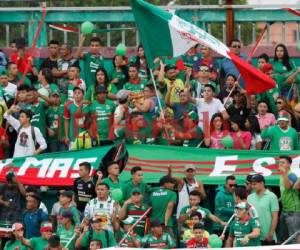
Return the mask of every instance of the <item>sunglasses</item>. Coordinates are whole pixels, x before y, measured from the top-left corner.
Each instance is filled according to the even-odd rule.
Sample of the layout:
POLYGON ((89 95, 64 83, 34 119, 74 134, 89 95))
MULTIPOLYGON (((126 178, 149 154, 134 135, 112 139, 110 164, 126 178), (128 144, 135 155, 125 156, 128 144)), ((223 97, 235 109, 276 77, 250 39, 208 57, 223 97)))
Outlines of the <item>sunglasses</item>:
POLYGON ((278 101, 280 102, 276 102, 276 104, 282 104, 282 102, 278 101))
POLYGON ((200 69, 200 72, 209 72, 209 70, 207 69, 200 69))
POLYGON ((241 46, 239 45, 232 45, 232 48, 241 48, 241 46))
POLYGON ((237 184, 229 184, 229 187, 237 187, 237 184))

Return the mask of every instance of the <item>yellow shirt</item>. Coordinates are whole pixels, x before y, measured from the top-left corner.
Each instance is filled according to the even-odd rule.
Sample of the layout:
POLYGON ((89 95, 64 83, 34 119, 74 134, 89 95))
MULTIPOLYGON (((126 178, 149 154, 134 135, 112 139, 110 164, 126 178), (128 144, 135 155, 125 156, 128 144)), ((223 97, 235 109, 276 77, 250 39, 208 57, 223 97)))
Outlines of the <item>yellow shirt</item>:
MULTIPOLYGON (((176 79, 173 84, 174 84, 174 86, 172 90, 171 91, 170 97, 170 101, 172 104, 177 103, 181 102, 180 101, 179 95, 180 95, 181 90, 185 89, 184 88, 184 84, 182 80, 180 79, 176 79)), ((170 84, 170 80, 165 78, 165 80, 164 81, 167 86, 167 88, 170 84)))

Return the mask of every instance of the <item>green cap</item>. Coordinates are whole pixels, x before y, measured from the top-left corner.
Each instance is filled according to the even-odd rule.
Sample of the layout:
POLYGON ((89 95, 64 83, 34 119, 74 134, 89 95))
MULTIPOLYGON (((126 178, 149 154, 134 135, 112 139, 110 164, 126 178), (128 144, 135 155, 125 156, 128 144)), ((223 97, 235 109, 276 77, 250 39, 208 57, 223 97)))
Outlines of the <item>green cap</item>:
POLYGON ((135 193, 139 193, 142 194, 142 192, 140 188, 136 187, 132 189, 131 194, 131 195, 135 193))
POLYGON ((60 91, 58 90, 54 90, 56 91, 52 91, 50 94, 50 96, 54 96, 55 95, 60 96, 60 91))
POLYGON ((0 72, 1 77, 3 75, 7 75, 7 70, 5 69, 1 69, 0 72))

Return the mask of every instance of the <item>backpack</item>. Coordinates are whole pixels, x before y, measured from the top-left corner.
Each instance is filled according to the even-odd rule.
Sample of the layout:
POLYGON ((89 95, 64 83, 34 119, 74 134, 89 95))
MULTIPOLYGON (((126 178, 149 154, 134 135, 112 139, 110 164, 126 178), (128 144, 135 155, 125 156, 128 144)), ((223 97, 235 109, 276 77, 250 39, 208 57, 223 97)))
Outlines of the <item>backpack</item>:
MULTIPOLYGON (((38 145, 37 140, 36 142, 36 137, 34 127, 35 126, 31 126, 31 130, 32 138, 34 142, 35 149, 37 149, 38 145)), ((18 128, 17 133, 17 139, 19 135, 21 130, 23 127, 22 125, 18 128)))

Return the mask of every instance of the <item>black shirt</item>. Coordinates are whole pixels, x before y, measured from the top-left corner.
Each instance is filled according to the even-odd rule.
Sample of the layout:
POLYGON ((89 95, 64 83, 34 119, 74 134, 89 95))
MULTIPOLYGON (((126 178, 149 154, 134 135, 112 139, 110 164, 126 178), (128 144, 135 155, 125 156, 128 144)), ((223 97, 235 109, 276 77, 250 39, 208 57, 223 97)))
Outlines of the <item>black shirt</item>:
POLYGON ((73 185, 73 189, 75 196, 75 201, 77 205, 77 209, 81 212, 85 212, 84 211, 86 205, 91 199, 96 197, 95 186, 94 182, 93 181, 91 177, 87 182, 85 182, 80 178, 76 178, 73 185))
POLYGON ((40 67, 40 69, 47 68, 49 68, 51 71, 54 67, 55 68, 59 67, 57 65, 57 60, 52 60, 49 58, 45 58, 40 67))

